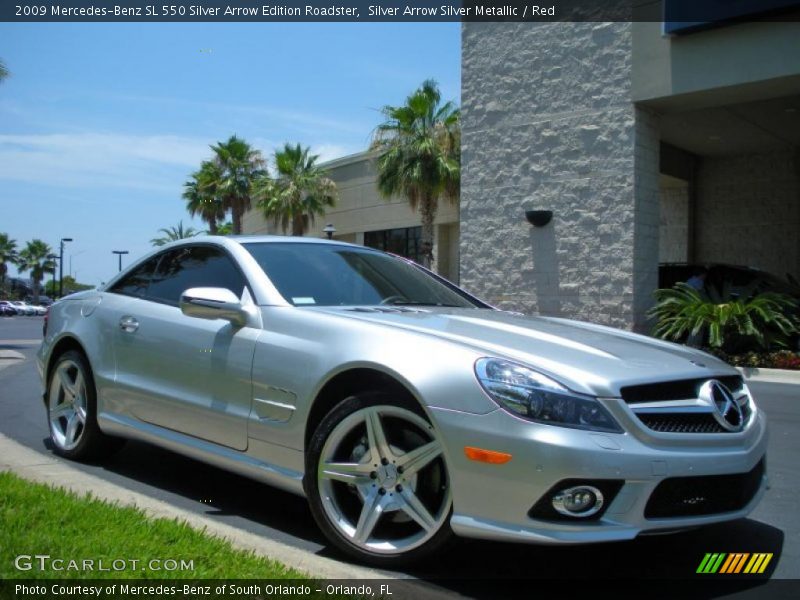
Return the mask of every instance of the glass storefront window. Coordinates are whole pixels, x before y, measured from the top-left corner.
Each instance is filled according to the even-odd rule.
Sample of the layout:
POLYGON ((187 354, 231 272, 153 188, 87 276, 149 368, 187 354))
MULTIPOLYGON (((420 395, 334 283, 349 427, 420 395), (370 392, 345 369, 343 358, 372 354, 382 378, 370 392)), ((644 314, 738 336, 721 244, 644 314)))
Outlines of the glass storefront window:
POLYGON ((421 262, 421 227, 411 227, 367 232, 364 233, 364 245, 373 248, 393 253, 408 258, 417 262, 421 262))

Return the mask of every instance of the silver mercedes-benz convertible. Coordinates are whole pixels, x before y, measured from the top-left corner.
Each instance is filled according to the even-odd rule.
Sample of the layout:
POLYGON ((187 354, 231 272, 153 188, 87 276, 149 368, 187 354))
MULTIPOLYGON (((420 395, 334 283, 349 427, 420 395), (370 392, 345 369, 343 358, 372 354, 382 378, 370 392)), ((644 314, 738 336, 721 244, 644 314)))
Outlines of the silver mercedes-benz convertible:
POLYGON ((676 530, 742 518, 753 509, 766 487, 766 424, 739 372, 710 355, 689 348, 606 327, 560 319, 524 316, 497 310, 411 261, 360 246, 302 238, 244 236, 193 238, 156 249, 101 288, 68 296, 51 306, 38 358, 51 437, 57 453, 75 460, 103 459, 125 438, 141 439, 305 496, 320 527, 332 544, 359 560, 386 565, 419 558, 443 547, 454 535, 533 543, 581 543, 631 539, 643 533, 676 530))

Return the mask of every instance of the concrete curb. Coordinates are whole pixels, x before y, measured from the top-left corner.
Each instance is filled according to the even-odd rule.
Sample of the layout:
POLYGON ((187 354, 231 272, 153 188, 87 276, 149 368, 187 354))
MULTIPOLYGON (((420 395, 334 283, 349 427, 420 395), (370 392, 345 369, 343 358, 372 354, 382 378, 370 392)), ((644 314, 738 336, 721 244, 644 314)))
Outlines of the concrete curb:
POLYGON ((25 360, 25 356, 21 353, 13 350, 4 349, 0 349, 0 372, 13 365, 19 364, 25 360))
POLYGON ((81 494, 89 493, 98 498, 123 506, 134 506, 144 511, 151 517, 183 520, 194 528, 224 539, 237 548, 255 553, 307 573, 312 577, 324 579, 379 579, 383 580, 399 578, 364 567, 339 562, 277 541, 262 537, 173 506, 167 503, 115 485, 93 475, 85 473, 53 457, 32 450, 5 436, 0 433, 0 471, 11 471, 26 479, 69 490, 81 494))
POLYGON ((744 367, 737 367, 737 369, 743 376, 746 382, 782 383, 789 384, 800 384, 800 371, 792 370, 775 369, 744 367))

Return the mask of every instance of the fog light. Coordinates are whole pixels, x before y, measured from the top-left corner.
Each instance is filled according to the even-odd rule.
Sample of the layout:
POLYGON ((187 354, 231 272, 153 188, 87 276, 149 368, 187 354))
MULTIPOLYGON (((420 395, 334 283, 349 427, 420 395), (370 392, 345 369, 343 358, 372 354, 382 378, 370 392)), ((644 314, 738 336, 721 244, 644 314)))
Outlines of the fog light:
POLYGON ((553 507, 559 514, 572 517, 585 517, 590 516, 598 512, 603 506, 604 501, 603 496, 600 490, 592 486, 578 486, 565 489, 558 492, 553 496, 552 501, 553 507))

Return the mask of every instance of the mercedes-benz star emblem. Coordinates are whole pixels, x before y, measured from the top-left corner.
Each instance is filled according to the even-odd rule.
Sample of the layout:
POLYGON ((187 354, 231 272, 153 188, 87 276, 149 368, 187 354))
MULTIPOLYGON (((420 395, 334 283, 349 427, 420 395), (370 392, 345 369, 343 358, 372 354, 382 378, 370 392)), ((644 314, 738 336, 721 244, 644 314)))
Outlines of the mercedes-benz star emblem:
POLYGON ((709 380, 701 386, 698 396, 716 410, 713 413, 715 418, 722 427, 729 431, 734 432, 740 431, 744 425, 744 420, 742 410, 732 393, 725 385, 716 380, 709 380))

